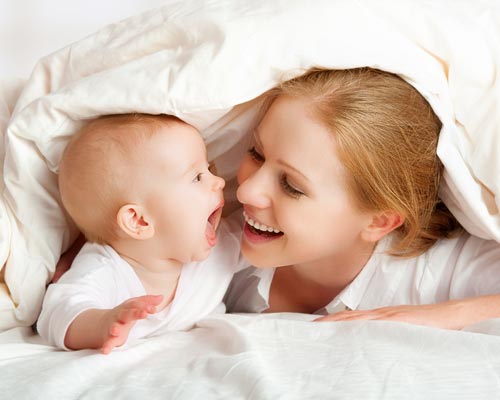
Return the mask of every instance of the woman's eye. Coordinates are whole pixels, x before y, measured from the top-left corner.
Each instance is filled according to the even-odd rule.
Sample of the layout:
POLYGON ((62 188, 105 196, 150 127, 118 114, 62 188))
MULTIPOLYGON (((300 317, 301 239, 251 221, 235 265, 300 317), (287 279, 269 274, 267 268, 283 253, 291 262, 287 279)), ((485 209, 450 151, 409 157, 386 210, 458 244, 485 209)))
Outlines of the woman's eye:
POLYGON ((291 185, 289 183, 285 174, 280 175, 280 184, 283 189, 286 193, 292 197, 297 199, 304 195, 306 195, 305 194, 291 185))
POLYGON ((248 150, 248 154, 250 155, 252 159, 258 162, 264 162, 265 160, 265 158, 256 150, 255 145, 248 150))

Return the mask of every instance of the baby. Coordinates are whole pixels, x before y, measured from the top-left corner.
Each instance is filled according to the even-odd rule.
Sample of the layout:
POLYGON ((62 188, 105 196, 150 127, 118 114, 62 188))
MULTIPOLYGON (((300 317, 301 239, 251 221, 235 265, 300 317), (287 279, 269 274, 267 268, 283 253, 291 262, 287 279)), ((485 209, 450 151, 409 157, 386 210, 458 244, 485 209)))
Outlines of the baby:
POLYGON ((225 311, 222 299, 234 273, 249 265, 239 257, 241 229, 239 222, 223 222, 216 233, 222 215, 224 180, 210 173, 204 141, 196 129, 174 117, 163 115, 128 114, 102 117, 91 122, 75 135, 67 146, 60 164, 59 185, 63 206, 88 240, 74 261, 71 268, 59 281, 48 288, 38 323, 39 334, 52 344, 65 349, 101 349, 105 355, 131 338, 145 337, 166 330, 187 329, 209 313, 225 311))

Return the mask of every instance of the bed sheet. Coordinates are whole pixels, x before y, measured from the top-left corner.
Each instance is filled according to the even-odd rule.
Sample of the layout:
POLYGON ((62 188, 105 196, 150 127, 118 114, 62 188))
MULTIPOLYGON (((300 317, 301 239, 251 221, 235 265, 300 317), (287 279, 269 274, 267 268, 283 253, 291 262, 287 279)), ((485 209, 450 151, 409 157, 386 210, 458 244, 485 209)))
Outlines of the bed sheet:
POLYGON ((91 350, 65 352, 43 344, 30 328, 16 328, 0 334, 0 399, 259 399, 426 399, 497 399, 500 390, 500 320, 493 320, 471 327, 466 331, 449 331, 411 325, 377 321, 332 323, 310 323, 312 316, 300 314, 276 314, 272 315, 222 315, 206 318, 190 331, 169 333, 136 341, 105 356, 91 350))

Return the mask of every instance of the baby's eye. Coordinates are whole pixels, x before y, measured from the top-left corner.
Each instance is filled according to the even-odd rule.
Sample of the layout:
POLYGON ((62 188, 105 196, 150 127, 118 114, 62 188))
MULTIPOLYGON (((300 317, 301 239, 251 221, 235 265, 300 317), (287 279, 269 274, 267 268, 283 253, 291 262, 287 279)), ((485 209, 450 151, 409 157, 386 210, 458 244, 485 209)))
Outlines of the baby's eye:
POLYGON ((200 182, 202 177, 203 173, 198 173, 194 179, 193 178, 193 182, 200 182))
POLYGON ((280 177, 280 184, 285 193, 294 198, 297 199, 306 194, 304 194, 304 193, 294 187, 289 183, 286 175, 282 174, 280 177))
POLYGON ((252 159, 260 163, 260 162, 264 162, 265 160, 264 156, 257 151, 255 147, 255 145, 248 150, 248 154, 250 155, 252 159))

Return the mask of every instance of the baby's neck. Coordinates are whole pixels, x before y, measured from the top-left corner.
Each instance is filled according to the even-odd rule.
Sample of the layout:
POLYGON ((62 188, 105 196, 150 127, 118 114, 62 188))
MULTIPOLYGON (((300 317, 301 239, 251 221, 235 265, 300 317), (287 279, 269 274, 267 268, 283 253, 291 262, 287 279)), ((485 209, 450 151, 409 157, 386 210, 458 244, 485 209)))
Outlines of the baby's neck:
POLYGON ((183 264, 176 260, 168 259, 162 259, 151 256, 144 256, 144 252, 138 255, 127 253, 117 251, 120 256, 131 265, 142 284, 147 294, 154 295, 162 294, 164 298, 162 302, 157 308, 159 311, 169 304, 174 298, 183 264))

